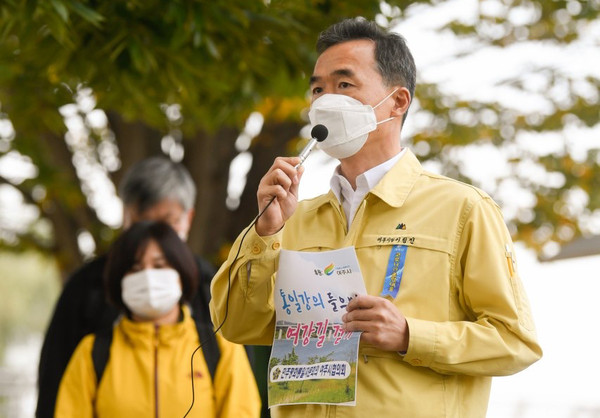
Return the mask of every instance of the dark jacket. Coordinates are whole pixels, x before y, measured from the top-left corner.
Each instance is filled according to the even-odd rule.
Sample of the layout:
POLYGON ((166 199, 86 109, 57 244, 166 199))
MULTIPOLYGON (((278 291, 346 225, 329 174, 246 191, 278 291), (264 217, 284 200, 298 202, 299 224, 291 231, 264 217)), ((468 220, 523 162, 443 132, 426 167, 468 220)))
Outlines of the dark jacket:
MULTIPOLYGON (((107 259, 105 255, 99 257, 84 265, 70 276, 57 303, 43 343, 40 359, 38 375, 38 386, 39 392, 36 413, 37 418, 53 417, 56 398, 60 381, 72 354, 80 341, 84 336, 106 327, 110 327, 119 315, 119 311, 106 301, 102 276, 107 259)), ((196 257, 199 275, 199 283, 198 290, 191 303, 193 317, 209 320, 210 316, 208 305, 210 297, 210 282, 215 272, 214 268, 203 259, 196 257)))

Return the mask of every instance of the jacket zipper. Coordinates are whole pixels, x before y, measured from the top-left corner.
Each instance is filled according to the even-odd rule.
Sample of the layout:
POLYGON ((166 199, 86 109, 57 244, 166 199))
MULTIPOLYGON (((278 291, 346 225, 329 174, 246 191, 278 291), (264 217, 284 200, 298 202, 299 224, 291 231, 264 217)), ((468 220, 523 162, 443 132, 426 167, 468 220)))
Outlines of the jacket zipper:
POLYGON ((155 326, 155 330, 154 353, 154 380, 155 402, 155 417, 158 418, 159 416, 159 402, 158 381, 158 353, 159 339, 158 341, 159 334, 159 330, 158 326, 155 326))
POLYGON ((345 236, 348 232, 347 227, 347 223, 345 218, 345 214, 343 211, 341 203, 335 199, 334 199, 336 203, 331 203, 332 206, 337 214, 338 218, 338 220, 342 226, 344 231, 345 236))

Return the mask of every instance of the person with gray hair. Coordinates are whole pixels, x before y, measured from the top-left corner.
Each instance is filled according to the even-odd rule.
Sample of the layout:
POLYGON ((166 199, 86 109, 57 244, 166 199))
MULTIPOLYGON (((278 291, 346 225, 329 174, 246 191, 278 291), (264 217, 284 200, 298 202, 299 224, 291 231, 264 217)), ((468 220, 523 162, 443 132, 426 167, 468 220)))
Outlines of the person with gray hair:
MULTIPOLYGON (((38 374, 38 398, 36 417, 53 417, 57 393, 61 378, 72 354, 81 339, 86 335, 111 327, 119 314, 118 310, 107 302, 102 277, 107 259, 106 255, 101 255, 81 267, 69 277, 58 300, 42 346, 38 374)), ((164 221, 172 227, 182 240, 186 241, 193 220, 196 188, 192 179, 185 167, 164 157, 153 157, 141 161, 131 167, 120 182, 119 193, 123 201, 123 228, 127 229, 136 222, 146 220, 164 221)), ((212 265, 203 259, 195 256, 198 269, 198 289, 191 302, 192 316, 199 327, 212 331, 208 306, 210 296, 209 285, 215 271, 212 265)), ((219 351, 215 348, 210 353, 203 349, 206 360, 218 361, 219 351)))
MULTIPOLYGON (((182 214, 184 219, 178 219, 183 223, 180 227, 180 236, 185 240, 193 217, 196 194, 196 187, 191 176, 185 167, 164 157, 151 157, 138 163, 127 172, 120 184, 118 190, 124 206, 124 224, 127 225, 140 214, 146 214, 150 211, 155 210, 162 204, 171 203, 169 215, 182 214)), ((168 222, 173 225, 177 222, 168 222)))

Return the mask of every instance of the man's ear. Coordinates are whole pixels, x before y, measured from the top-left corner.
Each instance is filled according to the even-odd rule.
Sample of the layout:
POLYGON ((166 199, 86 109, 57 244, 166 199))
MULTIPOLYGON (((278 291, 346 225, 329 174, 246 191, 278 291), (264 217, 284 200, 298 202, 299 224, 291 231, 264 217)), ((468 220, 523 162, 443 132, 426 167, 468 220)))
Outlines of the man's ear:
POLYGON ((397 117, 403 117, 406 112, 407 112, 410 105, 412 99, 410 93, 406 87, 398 86, 398 90, 394 94, 392 97, 394 99, 395 103, 391 113, 392 116, 397 117))
POLYGON ((184 213, 183 216, 183 222, 181 222, 180 220, 180 225, 184 222, 185 223, 184 230, 179 230, 178 233, 183 241, 187 241, 195 213, 195 209, 191 209, 184 213))
POLYGON ((189 210, 185 216, 187 217, 188 224, 190 227, 190 229, 195 215, 195 209, 193 208, 189 210))

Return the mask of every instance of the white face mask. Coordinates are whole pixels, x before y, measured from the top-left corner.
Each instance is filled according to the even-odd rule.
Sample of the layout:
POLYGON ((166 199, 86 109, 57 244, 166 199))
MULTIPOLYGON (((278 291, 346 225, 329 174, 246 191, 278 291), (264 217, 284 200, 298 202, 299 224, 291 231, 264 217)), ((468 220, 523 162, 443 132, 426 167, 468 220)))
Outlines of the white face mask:
POLYGON ((329 132, 327 139, 319 143, 318 147, 332 157, 338 159, 347 158, 357 153, 363 146, 368 138, 368 134, 376 129, 377 125, 393 119, 393 117, 377 122, 374 110, 384 102, 398 90, 395 89, 375 106, 365 105, 359 101, 349 96, 336 94, 325 94, 316 99, 312 104, 309 113, 309 118, 312 126, 319 124, 326 126, 329 132))
POLYGON ((122 290, 122 298, 124 303, 134 315, 150 320, 158 318, 167 313, 178 303, 182 295, 182 291, 178 271, 168 268, 166 269, 147 269, 126 275, 123 279, 121 284, 122 290))

